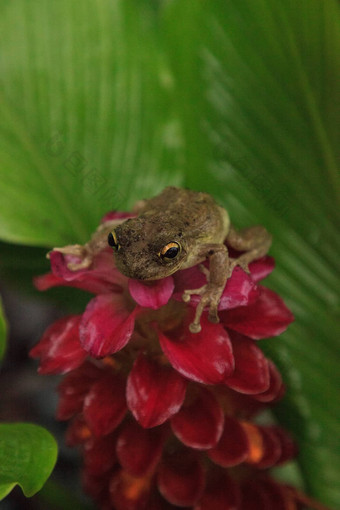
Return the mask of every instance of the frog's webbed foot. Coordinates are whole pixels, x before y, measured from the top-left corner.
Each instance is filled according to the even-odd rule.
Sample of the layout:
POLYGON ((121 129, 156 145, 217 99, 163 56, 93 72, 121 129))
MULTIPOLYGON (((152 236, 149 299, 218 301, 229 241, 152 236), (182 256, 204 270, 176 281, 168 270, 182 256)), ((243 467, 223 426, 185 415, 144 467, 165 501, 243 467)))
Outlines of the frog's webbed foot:
POLYGON ((247 274, 250 274, 249 265, 248 265, 251 260, 247 259, 249 257, 243 258, 242 254, 241 256, 235 259, 231 259, 229 264, 228 273, 228 278, 230 277, 235 267, 239 267, 244 270, 247 274))
POLYGON ((197 289, 184 290, 182 297, 184 302, 189 302, 192 294, 201 296, 200 302, 197 306, 195 314, 194 321, 190 324, 189 329, 192 333, 197 333, 201 331, 200 321, 204 308, 208 306, 209 307, 208 316, 209 321, 213 323, 219 323, 218 311, 218 307, 222 293, 223 293, 225 283, 230 277, 235 267, 238 266, 242 268, 246 273, 250 274, 248 263, 248 258, 240 256, 236 259, 229 259, 228 268, 226 272, 226 279, 222 281, 222 285, 217 285, 217 283, 210 283, 210 271, 201 263, 199 267, 201 271, 206 277, 208 283, 197 289))
POLYGON ((189 302, 192 294, 201 296, 198 304, 196 308, 194 320, 189 326, 189 330, 193 333, 197 333, 201 331, 200 319, 205 308, 208 307, 208 318, 210 322, 219 323, 218 310, 218 306, 227 280, 228 268, 228 253, 227 248, 223 245, 213 244, 205 245, 205 252, 209 258, 209 270, 202 264, 199 265, 200 269, 207 278, 207 283, 201 287, 196 289, 184 290, 182 297, 183 301, 189 302))
POLYGON ((182 295, 182 300, 187 303, 190 302, 191 296, 191 295, 195 294, 198 295, 202 295, 204 292, 207 286, 207 284, 199 288, 195 289, 185 290, 182 295))
POLYGON ((200 295, 201 298, 196 308, 195 316, 193 322, 189 326, 189 330, 193 333, 197 333, 201 331, 200 321, 204 308, 208 306, 209 307, 208 318, 211 322, 215 323, 219 323, 218 311, 217 311, 219 302, 223 289, 212 284, 209 283, 197 289, 188 290, 184 291, 182 298, 184 302, 189 302, 192 294, 200 295))
MULTIPOLYGON (((76 270, 86 269, 91 266, 93 259, 93 255, 92 251, 87 244, 83 245, 76 244, 74 245, 70 245, 63 247, 57 247, 52 250, 57 251, 64 255, 68 255, 76 257, 80 259, 79 263, 74 261, 66 263, 68 269, 72 271, 78 271, 76 270)), ((47 255, 47 258, 50 258, 50 251, 47 255)))

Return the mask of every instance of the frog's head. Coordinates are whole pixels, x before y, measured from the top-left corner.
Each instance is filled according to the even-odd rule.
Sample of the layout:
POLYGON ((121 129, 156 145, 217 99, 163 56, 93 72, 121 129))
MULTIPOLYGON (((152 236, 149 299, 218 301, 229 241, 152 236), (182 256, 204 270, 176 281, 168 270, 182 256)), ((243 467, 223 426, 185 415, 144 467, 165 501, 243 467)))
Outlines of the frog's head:
POLYGON ((154 280, 163 278, 172 274, 178 270, 186 258, 186 250, 183 244, 182 235, 178 228, 175 229, 167 217, 161 214, 149 216, 146 212, 145 214, 136 218, 132 218, 117 226, 108 236, 108 243, 113 248, 115 261, 118 270, 126 276, 132 278, 142 280, 154 280))

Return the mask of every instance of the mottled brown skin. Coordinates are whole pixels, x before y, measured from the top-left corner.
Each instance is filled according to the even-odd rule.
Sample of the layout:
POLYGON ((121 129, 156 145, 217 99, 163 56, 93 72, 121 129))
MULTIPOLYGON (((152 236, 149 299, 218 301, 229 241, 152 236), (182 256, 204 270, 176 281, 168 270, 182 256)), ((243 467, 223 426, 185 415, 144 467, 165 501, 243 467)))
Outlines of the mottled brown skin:
POLYGON ((234 267, 238 265, 247 271, 249 262, 266 255, 271 243, 271 237, 264 227, 256 226, 237 232, 230 224, 228 212, 217 204, 209 194, 173 187, 167 187, 156 197, 137 203, 135 209, 137 216, 120 223, 113 221, 101 225, 88 244, 83 247, 78 245, 58 249, 64 253, 72 253, 82 257, 82 262, 69 268, 76 269, 90 266, 94 254, 107 245, 107 236, 111 230, 114 234, 117 244, 114 250, 114 257, 117 268, 128 277, 143 280, 156 280, 169 276, 178 270, 188 268, 209 259, 209 270, 202 266, 203 271, 207 277, 207 283, 199 289, 187 289, 182 296, 187 303, 193 293, 201 296, 193 323, 189 326, 192 332, 200 332, 200 318, 205 307, 209 306, 209 319, 213 322, 219 322, 217 308, 226 283, 234 267), (162 249, 170 243, 176 243, 181 247, 178 255, 171 259, 163 258, 162 249), (236 259, 229 258, 225 241, 236 250, 245 252, 236 259))
POLYGON ((206 250, 201 247, 213 243, 223 243, 229 224, 228 217, 222 208, 218 207, 210 195, 173 187, 168 187, 161 194, 154 198, 138 204, 138 216, 127 220, 114 229, 120 248, 114 253, 115 261, 118 269, 127 276, 142 280, 154 280, 163 278, 172 274, 178 270, 190 267, 204 260, 207 256, 206 250), (182 248, 176 258, 169 260, 162 259, 160 255, 161 249, 170 242, 177 242, 182 248))

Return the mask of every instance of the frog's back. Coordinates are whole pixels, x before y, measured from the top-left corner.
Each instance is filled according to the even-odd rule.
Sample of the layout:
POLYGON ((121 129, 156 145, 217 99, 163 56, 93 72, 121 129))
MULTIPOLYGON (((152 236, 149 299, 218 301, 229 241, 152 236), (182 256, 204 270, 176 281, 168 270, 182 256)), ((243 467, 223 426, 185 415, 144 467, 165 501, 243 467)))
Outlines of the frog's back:
POLYGON ((228 232, 230 223, 227 211, 217 205, 213 197, 206 193, 193 191, 188 189, 173 187, 167 187, 157 196, 146 201, 145 207, 141 210, 142 215, 148 215, 159 214, 164 215, 164 219, 169 220, 181 230, 185 235, 202 242, 223 242, 228 232))

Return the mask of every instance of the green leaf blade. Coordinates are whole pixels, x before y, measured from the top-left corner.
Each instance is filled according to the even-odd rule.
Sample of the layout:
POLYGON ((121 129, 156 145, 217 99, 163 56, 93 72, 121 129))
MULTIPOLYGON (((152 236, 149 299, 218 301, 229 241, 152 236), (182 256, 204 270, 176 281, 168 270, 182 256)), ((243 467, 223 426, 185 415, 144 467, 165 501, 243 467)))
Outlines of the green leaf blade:
POLYGON ((6 347, 7 325, 3 311, 2 302, 0 298, 0 362, 3 358, 5 353, 6 347))
POLYGON ((17 483, 21 487, 26 497, 30 497, 39 491, 51 473, 56 461, 57 455, 57 446, 55 441, 51 434, 41 427, 32 424, 20 423, 14 424, 0 424, 0 499, 3 499, 12 489, 17 483))
POLYGON ((0 204, 0 238, 6 241, 46 246, 85 242, 97 226, 101 216, 110 210, 128 208, 139 199, 154 194, 168 184, 182 184, 182 171, 183 140, 179 118, 173 107, 173 79, 158 40, 153 10, 147 1, 90 2, 33 0, 29 8, 24 0, 15 0, 4 7, 0 24, 0 134, 3 140, 0 150, 0 185, 4 192, 0 204))
POLYGON ((340 418, 336 390, 339 386, 339 351, 338 347, 340 283, 338 269, 340 211, 339 206, 339 143, 340 91, 335 85, 340 79, 340 7, 334 0, 289 1, 282 4, 273 0, 221 2, 206 3, 175 1, 168 5, 164 20, 171 44, 168 50, 174 55, 176 75, 185 77, 180 83, 178 95, 187 97, 191 88, 198 93, 199 112, 190 104, 183 119, 186 132, 196 132, 195 159, 201 159, 199 174, 193 163, 191 152, 187 151, 188 170, 186 184, 195 189, 203 189, 214 194, 229 211, 232 222, 239 228, 258 223, 265 225, 273 235, 273 246, 270 253, 275 256, 277 268, 267 282, 284 297, 297 319, 283 337, 260 343, 280 368, 287 386, 287 395, 275 409, 282 425, 287 427, 298 440, 300 451, 299 460, 307 490, 313 496, 334 508, 340 500, 340 494, 335 481, 340 478, 340 459, 336 436, 340 418), (195 57, 200 59, 200 65, 194 68, 195 57), (176 40, 182 43, 175 49, 176 40), (179 47, 184 49, 178 58, 179 47), (327 451, 332 461, 327 462, 327 451))

